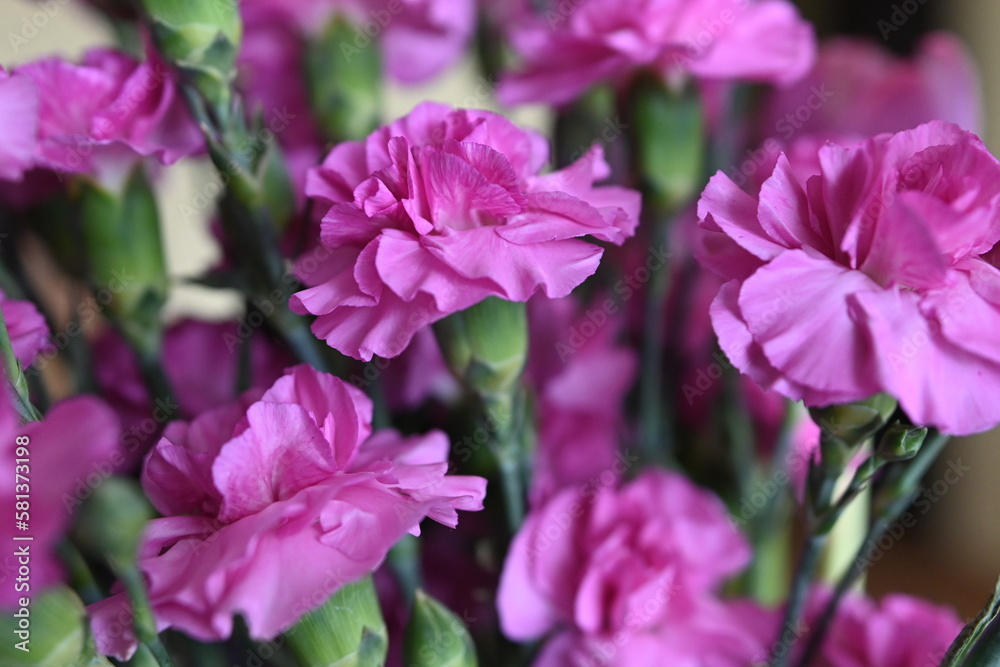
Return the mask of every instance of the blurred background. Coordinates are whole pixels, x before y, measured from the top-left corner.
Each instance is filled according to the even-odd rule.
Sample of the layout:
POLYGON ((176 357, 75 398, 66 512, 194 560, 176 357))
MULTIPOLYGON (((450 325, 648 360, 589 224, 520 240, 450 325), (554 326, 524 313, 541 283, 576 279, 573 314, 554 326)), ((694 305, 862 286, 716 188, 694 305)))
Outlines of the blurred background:
MULTIPOLYGON (((976 614, 988 597, 1000 572, 1000 517, 993 512, 1000 503, 1000 432, 952 442, 925 481, 925 491, 911 510, 917 523, 883 545, 874 555, 868 586, 876 596, 892 591, 909 592, 956 608, 967 620, 976 614)), ((898 53, 907 55, 921 35, 933 30, 950 30, 964 40, 979 64, 985 109, 985 140, 995 155, 1000 153, 1000 49, 996 49, 996 36, 1000 30, 1000 2, 967 0, 797 0, 803 12, 817 27, 822 38, 836 34, 862 35, 898 53)), ((204 292, 183 282, 183 277, 196 275, 218 257, 203 217, 192 213, 189 204, 205 190, 211 171, 206 164, 182 163, 164 173, 161 194, 168 259, 176 284, 168 310, 173 316, 192 315, 218 319, 238 313, 239 299, 204 292)), ((48 53, 74 58, 92 46, 114 42, 110 29, 77 0, 1 0, 0 5, 0 63, 7 68, 48 53)), ((483 87, 470 63, 453 71, 431 89, 393 89, 388 98, 388 117, 405 113, 419 100, 432 99, 468 106, 484 106, 483 87)), ((518 119, 529 124, 545 124, 544 115, 529 110, 518 119)))

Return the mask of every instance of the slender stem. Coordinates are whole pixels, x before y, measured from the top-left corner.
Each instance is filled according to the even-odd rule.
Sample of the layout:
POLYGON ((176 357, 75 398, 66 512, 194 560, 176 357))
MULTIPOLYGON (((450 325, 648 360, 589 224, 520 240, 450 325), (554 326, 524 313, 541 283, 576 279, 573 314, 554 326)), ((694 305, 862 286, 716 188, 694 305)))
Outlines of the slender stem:
POLYGON ((789 664, 791 652, 791 646, 785 645, 787 638, 795 637, 798 624, 803 615, 808 594, 811 576, 814 571, 827 539, 827 534, 813 534, 808 539, 798 562, 789 599, 783 617, 782 624, 779 631, 778 640, 772 648, 771 667, 784 667, 789 664))
POLYGON ((515 533, 523 522, 526 513, 525 504, 525 485, 524 480, 522 435, 524 416, 524 394, 521 388, 517 387, 508 395, 483 399, 483 403, 491 418, 499 422, 493 442, 493 449, 498 465, 504 493, 506 513, 511 532, 515 533))
POLYGON ((896 488, 892 501, 882 505, 857 551, 851 566, 839 581, 831 598, 826 605, 809 639, 806 649, 798 663, 799 667, 806 667, 818 653, 838 607, 846 594, 865 573, 869 564, 864 559, 865 552, 880 539, 912 502, 917 494, 917 486, 949 440, 949 436, 935 433, 925 443, 916 457, 911 461, 899 464, 888 469, 885 484, 896 488))
MULTIPOLYGON (((670 286, 669 266, 664 266, 656 271, 652 271, 646 293, 642 354, 643 361, 640 379, 640 428, 642 449, 649 462, 660 464, 672 463, 675 459, 673 406, 667 403, 664 388, 664 372, 666 339, 665 312, 670 286)), ((668 222, 666 215, 656 215, 652 221, 651 246, 658 248, 666 247, 668 222)))
POLYGON ((117 571, 126 587, 133 608, 134 626, 137 638, 148 648, 160 667, 173 667, 172 661, 161 641, 156 630, 155 621, 141 573, 137 569, 134 564, 122 565, 113 565, 113 569, 117 571))

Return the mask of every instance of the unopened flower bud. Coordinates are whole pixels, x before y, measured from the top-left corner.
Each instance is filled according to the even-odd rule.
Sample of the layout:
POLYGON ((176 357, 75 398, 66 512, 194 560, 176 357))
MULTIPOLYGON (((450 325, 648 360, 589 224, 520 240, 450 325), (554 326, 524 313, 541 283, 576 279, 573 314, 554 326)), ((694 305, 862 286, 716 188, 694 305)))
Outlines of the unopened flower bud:
POLYGON ((883 461, 903 461, 914 457, 919 452, 928 433, 928 428, 907 425, 896 424, 889 428, 882 438, 876 451, 876 456, 883 461))
POLYGON ((434 330, 443 353, 453 373, 468 386, 484 396, 494 396, 507 393, 516 386, 526 361, 528 346, 527 321, 524 304, 491 297, 466 310, 454 314, 435 324, 434 330))
POLYGON ((404 647, 404 663, 410 667, 476 667, 478 663, 474 644, 462 620, 440 603, 419 590, 416 594, 412 616, 406 631, 404 647))

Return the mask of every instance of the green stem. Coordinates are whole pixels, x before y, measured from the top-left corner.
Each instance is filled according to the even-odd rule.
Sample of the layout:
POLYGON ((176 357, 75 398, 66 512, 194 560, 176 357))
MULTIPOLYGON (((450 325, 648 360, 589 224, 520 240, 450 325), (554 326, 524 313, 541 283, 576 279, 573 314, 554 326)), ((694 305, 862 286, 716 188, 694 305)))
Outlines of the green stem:
POLYGON ((125 585, 132 605, 134 617, 134 627, 137 637, 142 644, 146 646, 160 667, 172 667, 173 663, 161 641, 156 630, 155 620, 145 588, 142 576, 133 563, 128 565, 113 565, 125 585))
POLYGON ((856 553, 851 566, 839 581, 831 598, 826 605, 809 639, 806 649, 798 663, 799 667, 810 665, 813 657, 818 653, 838 607, 846 594, 867 571, 863 558, 866 550, 879 541, 889 528, 911 504, 918 492, 917 487, 950 438, 936 432, 933 436, 928 438, 917 455, 913 460, 890 467, 887 472, 887 477, 882 486, 890 488, 891 499, 888 503, 876 504, 876 516, 856 553))
POLYGON ((493 442, 493 452, 497 461, 504 493, 506 512, 511 534, 515 533, 523 522, 526 513, 525 504, 526 487, 524 477, 522 435, 524 423, 525 399, 523 390, 518 387, 512 390, 510 394, 499 397, 483 398, 484 411, 499 422, 493 442))
POLYGON ((793 637, 797 637, 797 626, 804 612, 812 575, 815 569, 826 542, 827 534, 813 534, 808 539, 795 571, 791 593, 784 613, 777 640, 771 651, 771 667, 784 667, 789 664, 792 646, 786 644, 793 637))

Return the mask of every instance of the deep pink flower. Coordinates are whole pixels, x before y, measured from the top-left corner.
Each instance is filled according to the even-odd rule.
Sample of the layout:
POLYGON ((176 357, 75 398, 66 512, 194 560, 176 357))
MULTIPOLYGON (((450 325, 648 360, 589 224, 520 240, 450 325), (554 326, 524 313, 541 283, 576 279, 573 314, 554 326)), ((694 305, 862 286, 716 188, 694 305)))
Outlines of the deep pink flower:
POLYGON ((530 342, 526 375, 535 392, 538 421, 537 445, 532 466, 531 500, 534 505, 540 505, 559 490, 574 485, 583 485, 592 480, 610 486, 635 463, 635 457, 620 450, 619 444, 624 426, 624 400, 635 379, 638 359, 633 351, 615 341, 621 327, 614 314, 620 311, 616 302, 599 298, 584 309, 572 298, 550 300, 539 295, 528 303, 530 342))
POLYGON ((31 79, 37 88, 39 97, 38 150, 34 160, 35 166, 61 173, 88 173, 96 175, 104 184, 118 184, 140 156, 153 156, 165 164, 172 164, 182 157, 200 151, 203 146, 202 134, 189 113, 168 68, 152 56, 146 61, 138 62, 122 52, 109 49, 95 49, 86 53, 81 64, 76 65, 57 58, 44 59, 21 66, 14 71, 31 79))
POLYGON ((19 418, 4 388, 0 393, 0 473, 7 482, 0 491, 0 507, 8 518, 0 529, 0 536, 13 554, 15 536, 31 536, 34 540, 22 543, 30 546, 30 589, 16 589, 14 580, 18 570, 15 556, 5 555, 0 561, 4 566, 0 575, 0 607, 13 608, 21 596, 35 599, 40 591, 63 580, 64 574, 56 549, 70 523, 79 488, 91 489, 95 479, 102 481, 106 477, 107 463, 115 448, 118 436, 118 424, 111 410, 98 399, 91 397, 76 397, 55 405, 42 421, 19 425, 19 418), (27 531, 16 529, 15 516, 18 511, 16 495, 28 493, 27 531), (18 453, 19 436, 27 436, 27 456, 18 453), (28 481, 15 480, 15 473, 23 474, 28 481), (25 482, 30 490, 14 486, 25 482))
MULTIPOLYGON (((952 609, 934 605, 924 600, 901 594, 890 594, 877 602, 862 596, 849 596, 841 603, 822 648, 816 667, 922 667, 939 664, 953 640, 957 637, 964 624, 952 609)), ((810 602, 810 614, 816 616, 829 596, 824 591, 816 591, 810 602)))
POLYGON ((757 627, 765 617, 756 606, 742 601, 725 603, 709 598, 688 601, 672 609, 669 618, 658 626, 633 633, 621 632, 611 635, 591 635, 570 631, 560 633, 547 642, 532 667, 592 667, 599 664, 608 667, 723 667, 746 667, 764 653, 764 633, 757 627))
POLYGON ((800 18, 792 3, 783 0, 598 0, 584 0, 574 3, 559 3, 511 32, 514 46, 526 61, 522 70, 507 77, 498 90, 504 104, 543 102, 560 104, 572 101, 597 82, 623 83, 642 69, 649 69, 671 82, 688 75, 700 80, 748 80, 787 84, 807 73, 815 54, 815 39, 811 26, 800 18))
MULTIPOLYGON (((250 392, 238 402, 207 412, 190 423, 173 422, 144 465, 143 489, 164 517, 150 522, 139 550, 138 566, 146 576, 152 605, 159 628, 174 627, 198 639, 212 642, 230 636, 234 614, 243 615, 254 638, 271 639, 308 611, 322 604, 334 590, 375 570, 390 549, 407 532, 418 534, 420 521, 427 516, 452 527, 457 523, 457 510, 481 510, 486 481, 477 477, 447 476, 449 442, 441 432, 406 438, 393 431, 371 432, 372 403, 358 389, 304 365, 293 368, 266 392, 250 392)), ((129 604, 121 593, 91 607, 95 636, 101 651, 121 658, 133 654, 136 639, 118 617, 129 604)))
POLYGON ((32 302, 7 298, 4 292, 0 289, 0 305, 10 338, 14 353, 23 369, 27 369, 34 361, 40 352, 49 347, 49 330, 44 318, 32 302))
POLYGON ((565 296, 596 270, 603 250, 578 238, 586 235, 619 244, 635 232, 640 195, 620 187, 594 187, 592 182, 606 177, 609 171, 598 146, 568 168, 543 176, 537 175, 549 156, 544 137, 517 127, 503 117, 487 111, 461 110, 425 102, 405 117, 373 133, 364 141, 339 144, 310 175, 306 192, 320 204, 332 207, 324 218, 321 237, 327 259, 316 271, 299 264, 299 275, 310 287, 291 298, 293 309, 318 315, 312 331, 333 347, 355 358, 396 357, 420 328, 492 296, 523 302, 540 290, 550 297, 565 296))
POLYGON ((991 399, 993 389, 1000 390, 1000 347, 985 332, 1000 324, 1000 273, 986 255, 1000 239, 1000 165, 975 136, 950 123, 934 122, 894 135, 881 135, 854 147, 828 145, 819 152, 821 171, 803 187, 783 155, 755 198, 721 173, 712 178, 699 203, 700 224, 709 231, 710 263, 727 280, 712 307, 713 322, 724 351, 733 363, 763 387, 816 406, 859 400, 883 391, 895 396, 915 423, 937 427, 952 435, 984 431, 1000 421, 1000 405, 991 399))
POLYGON ((532 511, 513 540, 502 574, 497 596, 502 628, 507 637, 519 641, 535 640, 559 627, 593 637, 631 636, 655 631, 697 604, 728 576, 738 572, 750 559, 750 550, 744 538, 730 527, 722 501, 677 474, 651 469, 620 489, 591 485, 563 490, 543 506, 532 511))
POLYGON ((32 166, 37 145, 38 123, 38 92, 30 78, 22 75, 10 75, 0 66, 0 180, 21 181, 24 172, 32 166))
POLYGON ((922 40, 913 56, 905 59, 894 55, 878 44, 855 38, 837 38, 822 44, 815 67, 809 74, 792 86, 770 92, 760 121, 762 138, 775 137, 788 141, 794 136, 813 136, 821 143, 831 139, 839 143, 862 140, 882 133, 903 131, 933 120, 952 122, 971 132, 980 132, 982 123, 981 86, 976 66, 964 45, 955 37, 946 33, 933 33, 922 40))
POLYGON ((164 335, 162 364, 174 395, 151 397, 142 376, 135 354, 114 329, 108 329, 93 342, 92 353, 95 362, 95 378, 101 394, 116 411, 123 422, 121 470, 131 470, 159 439, 166 422, 178 419, 193 419, 202 413, 234 401, 239 397, 240 366, 243 353, 247 354, 247 388, 265 388, 274 383, 293 362, 293 356, 262 332, 250 332, 246 325, 235 321, 211 322, 186 319, 169 326, 164 335))

